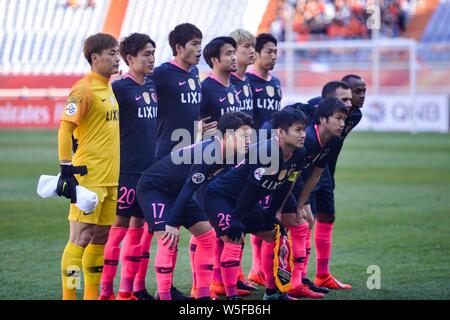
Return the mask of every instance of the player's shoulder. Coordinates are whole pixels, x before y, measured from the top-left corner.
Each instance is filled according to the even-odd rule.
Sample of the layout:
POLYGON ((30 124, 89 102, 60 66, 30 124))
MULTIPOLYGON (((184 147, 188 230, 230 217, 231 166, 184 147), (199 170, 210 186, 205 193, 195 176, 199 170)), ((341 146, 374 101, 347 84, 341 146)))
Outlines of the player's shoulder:
POLYGON ((207 77, 202 81, 201 82, 202 88, 210 86, 214 86, 216 81, 213 78, 209 76, 207 77))
POLYGON ((275 84, 277 85, 281 85, 281 83, 279 79, 279 78, 272 74, 271 75, 271 79, 270 81, 275 84))
POLYGON ((92 81, 91 77, 88 76, 90 75, 87 75, 80 79, 72 85, 69 96, 72 97, 76 97, 77 100, 84 99, 92 96, 92 81))
POLYGON ((133 81, 128 77, 126 77, 115 81, 112 83, 112 87, 115 92, 118 90, 124 90, 126 86, 131 86, 133 85, 133 81))

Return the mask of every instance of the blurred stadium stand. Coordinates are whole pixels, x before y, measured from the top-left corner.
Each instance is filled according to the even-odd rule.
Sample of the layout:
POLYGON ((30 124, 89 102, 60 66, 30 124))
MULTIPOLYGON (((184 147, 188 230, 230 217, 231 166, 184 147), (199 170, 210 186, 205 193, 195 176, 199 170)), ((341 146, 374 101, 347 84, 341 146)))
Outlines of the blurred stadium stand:
MULTIPOLYGON (((173 56, 167 40, 169 31, 177 24, 187 22, 195 23, 204 33, 204 45, 215 36, 227 34, 234 29, 242 27, 254 33, 270 32, 280 39, 278 64, 273 72, 281 79, 286 99, 289 94, 316 95, 325 82, 339 78, 348 73, 362 74, 368 85, 368 93, 407 95, 413 98, 416 94, 449 94, 450 82, 450 30, 450 0, 207 0, 0 0, 0 98, 6 105, 0 104, 6 119, 21 119, 20 113, 27 104, 17 104, 13 101, 26 100, 30 106, 47 108, 47 122, 41 121, 43 126, 54 126, 58 121, 56 109, 61 108, 71 85, 90 69, 82 54, 82 45, 85 38, 98 32, 107 32, 119 38, 133 32, 146 32, 157 42, 156 65, 166 61, 173 56), (367 9, 375 4, 379 6, 381 15, 381 29, 372 32, 367 26, 367 18, 375 13, 367 9)), ((199 67, 204 76, 210 70, 202 59, 199 67)))

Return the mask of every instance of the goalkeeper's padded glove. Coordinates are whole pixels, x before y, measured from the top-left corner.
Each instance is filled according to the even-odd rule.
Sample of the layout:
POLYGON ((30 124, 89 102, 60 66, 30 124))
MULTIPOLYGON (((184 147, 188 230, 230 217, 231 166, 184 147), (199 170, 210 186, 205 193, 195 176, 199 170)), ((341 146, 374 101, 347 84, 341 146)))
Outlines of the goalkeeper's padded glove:
POLYGON ((83 175, 87 174, 87 166, 74 166, 71 164, 60 164, 61 172, 57 185, 56 193, 57 191, 58 196, 63 196, 71 200, 71 203, 76 203, 77 199, 76 194, 76 187, 78 184, 78 182, 73 174, 78 174, 83 175))

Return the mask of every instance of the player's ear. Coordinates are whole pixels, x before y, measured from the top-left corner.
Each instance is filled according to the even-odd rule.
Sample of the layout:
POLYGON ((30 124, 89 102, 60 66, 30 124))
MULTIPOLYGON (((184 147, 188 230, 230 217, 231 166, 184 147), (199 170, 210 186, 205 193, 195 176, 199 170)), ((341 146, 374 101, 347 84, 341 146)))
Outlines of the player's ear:
POLYGON ((175 47, 177 54, 178 55, 183 53, 184 49, 184 47, 180 44, 177 43, 175 46, 175 47))
POLYGON ((131 65, 132 55, 128 54, 126 56, 127 61, 127 65, 131 65))

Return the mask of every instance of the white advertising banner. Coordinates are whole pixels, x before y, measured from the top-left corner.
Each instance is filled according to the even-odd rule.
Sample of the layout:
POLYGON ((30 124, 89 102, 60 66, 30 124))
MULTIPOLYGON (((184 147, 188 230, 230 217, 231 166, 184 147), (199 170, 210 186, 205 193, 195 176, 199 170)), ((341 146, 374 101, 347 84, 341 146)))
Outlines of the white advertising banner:
MULTIPOLYGON (((380 95, 376 96, 367 96, 363 109, 363 117, 360 123, 354 130, 391 131, 410 131, 449 132, 449 97, 445 95, 417 95, 415 99, 408 95, 380 95)), ((296 102, 305 102, 312 97, 308 97, 291 95, 284 97, 283 106, 296 102)))

